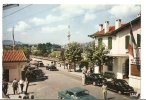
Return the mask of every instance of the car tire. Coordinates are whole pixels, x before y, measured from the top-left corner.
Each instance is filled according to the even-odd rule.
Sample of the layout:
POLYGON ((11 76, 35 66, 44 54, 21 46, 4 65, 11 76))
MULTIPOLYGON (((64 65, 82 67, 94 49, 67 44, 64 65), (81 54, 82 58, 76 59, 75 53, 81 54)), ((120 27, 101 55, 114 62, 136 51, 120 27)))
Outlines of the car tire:
POLYGON ((122 94, 122 93, 119 89, 118 94, 122 94))
POLYGON ((96 86, 96 82, 93 82, 93 85, 96 86))

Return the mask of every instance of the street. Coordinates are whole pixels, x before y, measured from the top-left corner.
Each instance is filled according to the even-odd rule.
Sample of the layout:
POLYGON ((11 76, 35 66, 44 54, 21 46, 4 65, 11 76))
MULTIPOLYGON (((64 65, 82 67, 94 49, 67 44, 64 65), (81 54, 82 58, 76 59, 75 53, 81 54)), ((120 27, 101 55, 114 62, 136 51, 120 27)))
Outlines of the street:
MULTIPOLYGON (((97 86, 93 86, 92 84, 90 85, 83 86, 81 81, 81 77, 75 76, 71 74, 68 74, 72 72, 63 71, 59 70, 60 71, 50 71, 45 69, 45 67, 38 67, 43 70, 48 77, 49 78, 43 81, 39 81, 30 83, 30 85, 28 89, 29 94, 30 93, 33 93, 36 100, 37 99, 57 99, 58 97, 58 91, 66 90, 66 89, 74 87, 80 87, 88 89, 90 92, 90 94, 100 99, 104 98, 102 96, 102 94, 101 87, 97 86)), ((121 95, 115 92, 109 91, 108 92, 108 99, 129 99, 129 96, 123 95, 121 95)), ((41 60, 46 65, 51 63, 51 62, 46 60, 36 59, 37 60, 41 60)), ((63 69, 66 70, 68 69, 63 69)))

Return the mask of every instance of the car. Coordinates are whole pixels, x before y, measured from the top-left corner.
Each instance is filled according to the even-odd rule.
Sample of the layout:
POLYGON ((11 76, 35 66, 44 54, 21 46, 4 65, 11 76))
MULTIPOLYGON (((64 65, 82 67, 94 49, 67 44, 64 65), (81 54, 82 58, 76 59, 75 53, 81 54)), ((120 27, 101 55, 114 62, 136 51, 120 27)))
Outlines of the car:
POLYGON ((130 99, 140 99, 140 94, 141 94, 140 90, 138 90, 135 92, 130 93, 130 99))
POLYGON ((42 61, 37 61, 38 63, 38 67, 44 67, 44 65, 42 61))
POLYGON ((40 69, 35 69, 31 70, 31 73, 33 73, 35 79, 46 79, 48 77, 46 77, 44 72, 40 69))
POLYGON ((48 66, 50 65, 46 66, 46 70, 55 71, 53 70, 58 70, 55 65, 51 64, 53 65, 48 66))
POLYGON ((68 89, 63 91, 59 91, 58 93, 58 97, 59 99, 72 100, 97 100, 99 99, 89 94, 89 90, 83 88, 77 87, 72 87, 74 88, 70 88, 68 89))
POLYGON ((104 79, 108 80, 106 81, 112 81, 110 80, 116 79, 116 77, 114 73, 110 72, 105 72, 103 75, 104 79))
POLYGON ((101 74, 91 73, 90 75, 86 75, 86 82, 87 84, 90 83, 94 85, 94 86, 99 85, 99 86, 103 85, 104 82, 107 82, 107 80, 103 78, 103 75, 101 74))
POLYGON ((107 85, 107 89, 110 90, 114 91, 120 94, 129 94, 134 92, 134 88, 129 85, 126 80, 120 79, 114 79, 114 80, 106 82, 105 84, 107 85))

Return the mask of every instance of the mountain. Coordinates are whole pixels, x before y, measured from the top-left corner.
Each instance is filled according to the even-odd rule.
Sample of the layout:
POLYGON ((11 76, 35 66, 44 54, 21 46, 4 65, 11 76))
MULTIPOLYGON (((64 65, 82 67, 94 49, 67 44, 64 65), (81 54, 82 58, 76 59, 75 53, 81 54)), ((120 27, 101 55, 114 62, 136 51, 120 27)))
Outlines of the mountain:
MULTIPOLYGON (((12 45, 13 43, 13 41, 11 40, 3 40, 2 44, 3 42, 3 45, 12 45)), ((20 44, 25 44, 19 41, 15 41, 15 45, 20 44)))

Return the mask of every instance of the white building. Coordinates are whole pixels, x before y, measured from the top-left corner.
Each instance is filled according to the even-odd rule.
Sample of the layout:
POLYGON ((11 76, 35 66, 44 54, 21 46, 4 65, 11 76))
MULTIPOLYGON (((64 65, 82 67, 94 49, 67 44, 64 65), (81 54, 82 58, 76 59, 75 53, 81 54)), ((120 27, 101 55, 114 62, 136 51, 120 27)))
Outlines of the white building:
POLYGON ((106 56, 110 56, 114 58, 113 60, 113 64, 109 66, 103 66, 103 72, 112 72, 116 75, 118 79, 125 79, 130 83, 128 84, 136 88, 140 89, 140 81, 141 77, 140 76, 140 61, 141 55, 140 57, 141 51, 140 53, 141 45, 141 16, 142 15, 138 14, 137 18, 131 21, 132 29, 135 40, 138 46, 138 54, 137 56, 134 48, 134 56, 135 58, 131 57, 131 56, 128 51, 129 40, 130 34, 130 22, 123 24, 121 24, 121 19, 116 20, 114 26, 109 26, 109 21, 105 21, 104 25, 104 29, 103 26, 103 24, 100 24, 99 27, 99 31, 91 35, 88 36, 91 37, 95 39, 95 45, 97 46, 99 42, 101 42, 105 44, 110 51, 110 53, 106 56), (138 58, 137 60, 139 64, 135 64, 135 62, 136 58, 138 58))

